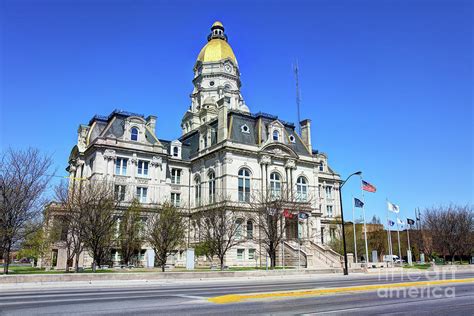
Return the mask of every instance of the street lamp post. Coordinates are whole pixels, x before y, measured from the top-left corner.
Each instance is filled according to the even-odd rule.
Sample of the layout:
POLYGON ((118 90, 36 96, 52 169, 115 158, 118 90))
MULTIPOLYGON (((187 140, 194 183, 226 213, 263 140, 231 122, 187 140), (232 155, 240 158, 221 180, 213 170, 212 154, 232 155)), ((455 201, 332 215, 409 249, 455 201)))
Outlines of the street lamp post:
POLYGON ((342 196, 342 188, 343 186, 349 179, 350 178, 355 175, 360 175, 362 174, 361 170, 350 175, 342 182, 341 183, 339 189, 340 205, 341 211, 342 231, 343 241, 344 261, 344 275, 348 275, 348 263, 346 245, 345 232, 344 217, 343 213, 342 196))

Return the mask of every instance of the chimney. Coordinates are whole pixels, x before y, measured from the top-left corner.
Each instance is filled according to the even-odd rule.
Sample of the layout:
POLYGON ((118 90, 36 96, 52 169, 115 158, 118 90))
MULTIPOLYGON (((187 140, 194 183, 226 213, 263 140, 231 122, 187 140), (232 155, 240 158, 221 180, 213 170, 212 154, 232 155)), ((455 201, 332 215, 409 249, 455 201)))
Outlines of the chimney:
POLYGON ((146 119, 147 126, 151 129, 153 133, 157 132, 155 131, 156 125, 156 121, 157 117, 152 115, 149 115, 146 119))
POLYGON ((311 124, 311 120, 309 119, 304 119, 304 120, 300 122, 301 133, 301 137, 304 143, 308 149, 310 153, 312 153, 311 136, 311 127, 310 129, 311 124))
POLYGON ((217 101, 218 109, 218 124, 217 139, 217 143, 219 143, 227 139, 228 135, 228 113, 227 106, 225 103, 224 97, 217 101))

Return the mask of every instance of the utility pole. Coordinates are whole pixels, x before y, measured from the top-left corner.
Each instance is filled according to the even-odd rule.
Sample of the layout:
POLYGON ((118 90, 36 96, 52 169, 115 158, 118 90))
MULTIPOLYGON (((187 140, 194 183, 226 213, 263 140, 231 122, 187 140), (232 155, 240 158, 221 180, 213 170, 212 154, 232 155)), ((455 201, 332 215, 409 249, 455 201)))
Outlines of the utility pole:
POLYGON ((294 65, 293 66, 293 70, 295 75, 296 89, 296 96, 297 114, 297 118, 298 122, 297 123, 299 133, 301 136, 301 128, 300 124, 301 120, 300 113, 300 103, 301 99, 300 98, 299 79, 299 72, 298 61, 296 60, 294 65))

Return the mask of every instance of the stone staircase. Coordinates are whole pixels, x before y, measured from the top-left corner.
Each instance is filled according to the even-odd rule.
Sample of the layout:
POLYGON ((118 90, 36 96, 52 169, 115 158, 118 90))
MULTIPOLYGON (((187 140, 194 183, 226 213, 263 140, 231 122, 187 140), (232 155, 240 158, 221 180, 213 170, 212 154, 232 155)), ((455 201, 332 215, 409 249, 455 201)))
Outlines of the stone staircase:
MULTIPOLYGON (((343 268, 343 257, 326 245, 318 244, 312 241, 306 240, 302 242, 301 248, 300 261, 301 267, 316 269, 321 268, 343 268)), ((298 267, 298 241, 286 241, 284 243, 284 247, 285 266, 291 266, 298 267)), ((281 265, 281 247, 277 251, 278 265, 281 265)))

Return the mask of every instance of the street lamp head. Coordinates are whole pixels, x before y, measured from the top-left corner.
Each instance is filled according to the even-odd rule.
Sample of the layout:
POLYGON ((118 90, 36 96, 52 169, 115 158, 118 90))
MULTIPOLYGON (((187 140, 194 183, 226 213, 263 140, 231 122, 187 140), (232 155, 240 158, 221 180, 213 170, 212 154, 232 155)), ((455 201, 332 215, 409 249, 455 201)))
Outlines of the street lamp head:
POLYGON ((363 172, 359 171, 353 174, 357 175, 361 175, 362 173, 363 172))

